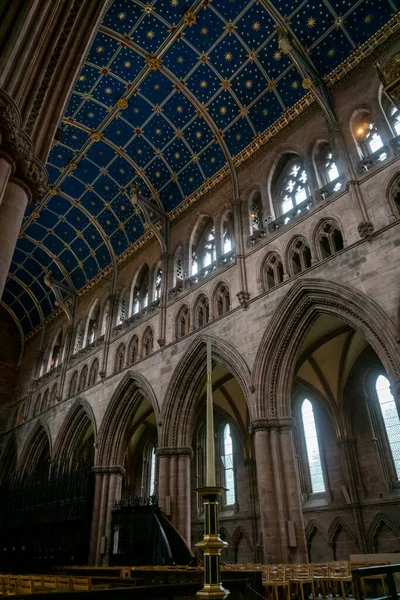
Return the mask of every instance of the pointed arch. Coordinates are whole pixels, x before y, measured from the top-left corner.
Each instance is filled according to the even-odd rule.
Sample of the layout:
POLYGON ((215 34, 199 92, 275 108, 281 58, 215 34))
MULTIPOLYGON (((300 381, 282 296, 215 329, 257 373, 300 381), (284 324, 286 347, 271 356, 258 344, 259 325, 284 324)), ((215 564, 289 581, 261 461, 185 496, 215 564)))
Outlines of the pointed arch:
POLYGON ((384 525, 393 532, 393 533, 400 541, 400 528, 393 523, 387 516, 382 513, 377 513, 373 518, 369 526, 367 531, 366 536, 367 543, 372 549, 376 543, 377 538, 380 528, 384 525))
POLYGON ((361 333, 374 350, 382 362, 391 382, 400 380, 400 362, 396 342, 396 330, 392 322, 383 309, 363 293, 342 283, 317 279, 302 278, 294 284, 278 308, 268 326, 261 341, 255 360, 253 374, 256 393, 256 414, 258 418, 291 415, 291 390, 296 364, 296 353, 303 337, 308 328, 317 315, 322 314, 334 315, 361 333))
POLYGON ((150 384, 141 374, 128 371, 124 376, 114 393, 109 403, 105 414, 100 425, 98 437, 98 447, 97 464, 103 466, 122 465, 124 453, 128 435, 130 431, 129 422, 132 415, 139 407, 143 399, 149 400, 158 421, 160 411, 158 401, 154 392, 150 384))
POLYGON ((337 516, 332 522, 329 528, 328 533, 328 544, 335 544, 335 539, 340 531, 340 530, 344 530, 350 537, 355 544, 358 545, 358 536, 355 530, 341 517, 337 516))
POLYGON ((311 538, 315 531, 319 531, 326 541, 327 543, 328 541, 328 536, 327 532, 322 524, 318 519, 313 518, 308 521, 306 528, 305 526, 305 533, 307 541, 311 538))
POLYGON ((54 445, 54 456, 57 461, 63 457, 73 456, 74 452, 80 441, 82 441, 89 426, 92 425, 95 442, 97 439, 97 426, 96 419, 91 406, 84 398, 79 398, 73 403, 59 430, 54 445))
POLYGON ((191 447, 192 431, 195 420, 195 408, 198 392, 201 388, 206 375, 206 350, 207 340, 211 338, 212 346, 212 357, 214 361, 229 370, 241 386, 250 414, 250 420, 252 420, 253 410, 252 391, 249 368, 241 355, 229 344, 218 338, 201 334, 193 341, 176 367, 168 386, 163 405, 162 421, 163 425, 160 446, 167 447, 191 447))
POLYGON ((48 445, 50 457, 52 454, 52 440, 50 431, 47 423, 40 419, 36 423, 29 435, 22 449, 18 464, 18 470, 22 471, 27 471, 31 470, 36 466, 41 455, 45 449, 46 445, 48 445))

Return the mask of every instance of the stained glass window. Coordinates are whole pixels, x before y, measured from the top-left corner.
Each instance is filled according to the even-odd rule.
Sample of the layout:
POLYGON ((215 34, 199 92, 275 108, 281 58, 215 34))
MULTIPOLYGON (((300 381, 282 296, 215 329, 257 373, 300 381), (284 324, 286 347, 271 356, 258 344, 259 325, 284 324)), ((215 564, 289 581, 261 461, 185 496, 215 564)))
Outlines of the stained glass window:
POLYGON ((381 375, 377 377, 376 384, 376 390, 384 424, 392 456, 397 478, 399 481, 400 477, 400 420, 394 398, 390 390, 390 385, 388 380, 385 376, 381 375))
POLYGON ((226 504, 231 505, 235 503, 235 481, 233 463, 233 450, 231 433, 229 424, 226 424, 223 433, 223 448, 224 452, 223 459, 224 470, 225 480, 225 486, 227 489, 225 499, 226 497, 226 504))
POLYGON ((311 484, 311 489, 312 493, 325 492, 325 487, 320 455, 317 432, 315 422, 313 408, 311 402, 307 399, 305 399, 302 404, 301 410, 304 434, 305 438, 308 462, 311 484))
POLYGON ((281 196, 281 208, 282 214, 284 214, 302 202, 306 200, 309 195, 309 191, 307 183, 307 174, 305 168, 298 160, 289 164, 286 176, 284 180, 281 196))

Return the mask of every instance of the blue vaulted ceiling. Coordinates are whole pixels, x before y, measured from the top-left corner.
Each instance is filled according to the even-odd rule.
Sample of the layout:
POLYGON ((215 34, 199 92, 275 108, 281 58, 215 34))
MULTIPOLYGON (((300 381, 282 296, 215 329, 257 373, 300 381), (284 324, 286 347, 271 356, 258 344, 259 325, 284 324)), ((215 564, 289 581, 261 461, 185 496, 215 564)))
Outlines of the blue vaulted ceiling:
POLYGON ((49 268, 56 279, 79 289, 111 263, 112 252, 118 257, 145 233, 143 218, 131 205, 128 196, 129 184, 139 182, 142 193, 169 212, 202 185, 306 93, 299 73, 288 57, 279 51, 277 27, 283 23, 302 46, 319 72, 325 77, 390 19, 398 8, 393 0, 194 0, 190 3, 179 0, 113 0, 87 56, 66 108, 57 139, 50 152, 47 165, 51 187, 39 204, 28 209, 14 256, 3 300, 11 308, 26 335, 53 311, 55 298, 43 282, 43 268, 49 268))

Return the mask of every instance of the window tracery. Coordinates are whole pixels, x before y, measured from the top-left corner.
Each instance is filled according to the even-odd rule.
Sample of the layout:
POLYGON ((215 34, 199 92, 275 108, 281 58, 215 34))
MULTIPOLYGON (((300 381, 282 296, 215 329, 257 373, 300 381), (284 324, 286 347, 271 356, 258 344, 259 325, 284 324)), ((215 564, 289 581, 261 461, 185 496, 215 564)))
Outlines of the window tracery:
POLYGON ((152 354, 153 350, 154 338, 153 330, 151 327, 147 327, 145 331, 143 337, 142 345, 143 351, 143 356, 146 357, 152 354))
POLYGON ((202 223, 200 224, 196 233, 196 243, 192 243, 191 262, 191 275, 195 275, 213 264, 216 260, 216 248, 215 227, 211 219, 204 219, 202 223))
POLYGON ((131 314, 135 315, 148 306, 149 278, 149 268, 146 263, 141 269, 135 283, 132 288, 131 299, 131 314))
POLYGON ((329 257, 343 249, 343 239, 342 234, 338 226, 333 222, 327 221, 320 226, 317 235, 317 244, 322 259, 329 257))
POLYGON ((281 187, 279 195, 280 199, 280 210, 281 214, 284 214, 291 210, 306 200, 310 194, 307 175, 305 168, 300 158, 296 157, 288 161, 287 165, 281 176, 281 187))
POLYGON ((206 295, 202 294, 198 299, 196 303, 194 314, 195 314, 195 327, 197 328, 201 327, 206 324, 209 320, 209 301, 206 295))
POLYGON ((122 343, 118 346, 115 358, 115 372, 119 372, 120 371, 124 368, 125 364, 125 344, 122 343))
POLYGON ((268 255, 264 263, 263 276, 264 274, 264 289, 269 290, 283 282, 284 273, 283 266, 280 256, 275 252, 268 255))
POLYGON ((230 295, 228 286, 224 283, 220 283, 216 291, 215 298, 216 314, 218 317, 221 316, 230 310, 230 295))
POLYGON ((373 155, 377 154, 381 151, 377 158, 377 160, 381 161, 386 159, 387 155, 384 149, 384 144, 380 134, 375 124, 371 114, 366 111, 362 111, 353 121, 353 135, 363 159, 370 159, 373 155))
POLYGON ((62 335, 62 330, 60 330, 54 342, 52 349, 52 351, 49 363, 49 368, 50 370, 55 368, 60 364, 61 360, 61 354, 62 340, 63 336, 62 335))
POLYGON ((296 238, 291 245, 288 253, 291 275, 295 275, 305 270, 311 266, 311 252, 309 247, 306 241, 302 238, 296 238))
POLYGON ((97 382, 99 370, 99 362, 97 358, 93 361, 93 362, 90 369, 88 385, 89 387, 93 385, 97 382))
POLYGON ((138 352, 139 354, 139 345, 138 336, 134 335, 131 340, 129 344, 128 353, 128 364, 133 364, 137 361, 139 357, 138 352))
POLYGON ((79 352, 82 348, 83 342, 83 338, 84 332, 83 325, 82 321, 78 324, 76 336, 75 338, 74 353, 75 353, 79 352))
POLYGON ((261 197, 260 192, 255 192, 250 204, 249 217, 250 215, 250 231, 252 235, 263 228, 263 209, 261 197))
POLYGON ((78 372, 76 371, 75 370, 71 378, 69 386, 69 396, 74 396, 77 390, 78 376, 78 372))
POLYGON ((99 322, 100 306, 97 301, 89 316, 88 324, 87 337, 87 344, 89 345, 94 343, 97 335, 99 322))
POLYGON ((82 391, 86 389, 88 372, 88 368, 86 364, 82 369, 81 373, 80 374, 79 381, 78 392, 82 391))
POLYGON ((177 340, 185 336, 189 333, 190 329, 190 312, 188 306, 183 306, 180 310, 178 314, 177 321, 177 340))
POLYGON ((156 301, 160 300, 161 296, 161 292, 162 282, 163 273, 161 268, 158 268, 155 280, 154 294, 154 298, 156 301))
POLYGON ((320 194, 324 198, 334 192, 338 192, 342 187, 339 170, 329 143, 319 143, 315 164, 316 169, 321 188, 320 194))
POLYGON ((391 127, 394 132, 395 136, 399 136, 400 134, 400 111, 397 106, 392 105, 390 111, 389 116, 389 120, 391 127))

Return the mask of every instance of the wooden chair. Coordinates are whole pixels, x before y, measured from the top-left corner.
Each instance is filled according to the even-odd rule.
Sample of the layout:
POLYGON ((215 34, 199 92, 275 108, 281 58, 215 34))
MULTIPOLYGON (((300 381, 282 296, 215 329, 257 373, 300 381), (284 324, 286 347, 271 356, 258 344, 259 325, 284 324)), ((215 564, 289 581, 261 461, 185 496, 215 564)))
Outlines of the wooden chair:
POLYGON ((56 581, 57 579, 57 590, 60 592, 72 591, 71 584, 71 578, 67 576, 57 576, 56 581))
POLYGON ((57 581, 55 576, 43 576, 43 579, 42 592, 56 592, 57 590, 57 581))
POLYGON ((313 581, 314 590, 317 596, 320 592, 323 598, 326 598, 326 586, 329 579, 329 563, 311 563, 311 573, 313 581))
POLYGON ((281 564, 276 565, 267 565, 265 572, 264 570, 265 579, 263 579, 263 584, 266 589, 266 596, 269 597, 269 591, 272 590, 273 600, 280 600, 280 594, 283 598, 283 600, 290 600, 290 587, 289 582, 285 580, 285 565, 281 564))
POLYGON ((91 582, 89 578, 81 577, 72 577, 71 580, 72 591, 89 591, 92 589, 91 582))
POLYGON ((295 588, 295 593, 298 598, 300 595, 302 600, 303 600, 311 594, 314 598, 315 597, 313 580, 311 570, 311 566, 308 564, 290 564, 285 566, 285 578, 289 583, 290 586, 295 588), (304 586, 308 586, 308 594, 304 595, 304 586))
MULTIPOLYGON (((337 583, 340 588, 342 598, 346 598, 348 594, 353 592, 352 585, 352 579, 350 566, 350 562, 340 561, 329 563, 329 578, 332 583, 337 583)), ((336 596, 338 592, 336 589, 336 596)))

